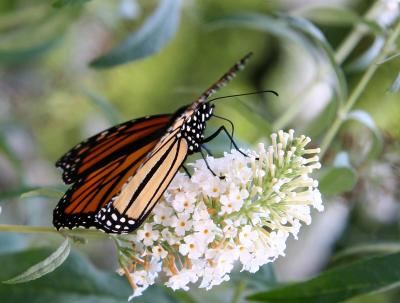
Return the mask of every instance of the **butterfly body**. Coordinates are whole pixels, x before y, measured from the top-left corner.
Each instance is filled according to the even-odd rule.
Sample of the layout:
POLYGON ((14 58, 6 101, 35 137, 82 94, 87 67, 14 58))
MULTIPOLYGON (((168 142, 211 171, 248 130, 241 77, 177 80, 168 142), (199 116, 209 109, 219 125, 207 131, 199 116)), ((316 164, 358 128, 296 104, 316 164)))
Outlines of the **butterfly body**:
POLYGON ((72 229, 77 227, 94 228, 110 233, 122 234, 131 232, 139 227, 147 217, 189 155, 199 152, 204 141, 204 133, 207 121, 212 117, 214 105, 206 101, 208 97, 231 80, 238 70, 242 69, 250 55, 247 55, 235 65, 197 99, 192 103, 179 109, 174 115, 160 115, 141 118, 120 124, 98 134, 82 142, 73 148, 58 161, 55 165, 63 169, 63 181, 68 184, 73 184, 61 199, 53 213, 53 224, 57 229, 64 228, 72 229))
POLYGON ((188 154, 192 154, 199 151, 204 137, 204 132, 206 125, 206 121, 210 119, 212 115, 214 106, 206 103, 199 104, 193 111, 190 107, 183 115, 185 120, 180 127, 181 128, 177 135, 178 138, 183 138, 187 141, 188 145, 188 154))
MULTIPOLYGON (((113 197, 109 203, 97 214, 96 219, 99 224, 98 228, 109 233, 128 233, 140 226, 146 216, 153 208, 163 192, 159 191, 152 195, 147 195, 143 188, 151 178, 157 178, 157 165, 152 165, 153 170, 146 170, 148 162, 144 162, 142 166, 138 169, 136 177, 129 179, 120 193, 113 197), (129 215, 125 206, 128 199, 131 201, 136 201, 136 204, 146 204, 147 210, 142 216, 133 209, 129 215), (140 176, 144 171, 146 175, 144 179, 140 176), (147 199, 138 199, 140 194, 147 199), (142 183, 138 183, 136 179, 141 179, 142 183), (136 220, 131 218, 138 218, 136 220)), ((206 125, 206 121, 210 119, 212 115, 213 105, 198 102, 183 108, 186 109, 176 119, 172 118, 173 123, 169 128, 167 134, 161 139, 159 143, 149 155, 148 158, 151 159, 167 144, 166 141, 176 138, 176 150, 182 149, 186 151, 184 158, 180 158, 174 157, 172 163, 176 165, 177 161, 181 165, 188 155, 198 152, 200 150, 202 141, 204 137, 204 132, 206 125)), ((172 177, 166 176, 162 178, 161 183, 166 187, 172 181, 172 177)))

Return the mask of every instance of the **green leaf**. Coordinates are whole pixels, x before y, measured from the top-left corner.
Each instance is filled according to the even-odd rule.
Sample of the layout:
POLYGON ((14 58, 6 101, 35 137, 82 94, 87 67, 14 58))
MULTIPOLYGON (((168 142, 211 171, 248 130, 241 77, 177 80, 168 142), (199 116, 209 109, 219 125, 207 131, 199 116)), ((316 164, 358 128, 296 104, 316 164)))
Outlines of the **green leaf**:
MULTIPOLYGON (((2 133, 0 131, 0 153, 3 153, 12 164, 17 172, 18 172, 19 178, 22 179, 22 173, 23 175, 22 169, 21 162, 18 158, 13 150, 2 133)), ((6 131, 4 125, 0 125, 4 130, 4 132, 6 131)), ((1 192, 0 194, 0 200, 1 198, 1 192)))
POLYGON ((373 143, 369 152, 369 158, 376 158, 381 152, 383 148, 383 139, 379 130, 370 114, 365 111, 361 110, 355 110, 347 114, 346 120, 353 120, 358 122, 362 124, 368 128, 371 132, 373 136, 373 143))
POLYGON ((257 125, 257 127, 263 135, 272 133, 273 129, 271 124, 265 114, 264 115, 265 110, 261 106, 251 102, 244 102, 240 100, 239 101, 234 109, 244 118, 250 122, 254 125, 257 125))
POLYGON ((360 23, 361 19, 359 15, 355 12, 349 9, 338 7, 317 7, 313 6, 313 7, 303 10, 300 12, 302 16, 315 22, 326 25, 337 25, 341 26, 357 24, 360 23))
POLYGON ((315 6, 311 6, 300 11, 300 14, 304 17, 314 22, 325 25, 332 26, 340 26, 342 27, 348 25, 357 25, 361 23, 368 26, 372 32, 382 32, 382 28, 375 22, 367 20, 359 15, 354 11, 348 8, 333 6, 325 6, 321 7, 315 6))
POLYGON ((45 42, 23 48, 14 49, 8 50, 0 50, 0 62, 4 62, 9 63, 15 62, 22 61, 35 58, 47 52, 55 47, 61 41, 61 37, 54 37, 49 40, 45 41, 45 42))
POLYGON ((280 38, 288 39, 301 45, 312 53, 318 48, 319 50, 324 52, 335 73, 338 85, 335 88, 339 100, 344 101, 347 95, 347 87, 345 78, 342 69, 337 63, 334 57, 334 52, 321 31, 311 23, 306 20, 299 17, 296 18, 291 16, 280 14, 277 19, 269 16, 253 13, 247 13, 245 14, 241 14, 225 16, 216 18, 210 22, 209 26, 213 29, 221 28, 222 27, 235 26, 246 27, 252 29, 265 31, 274 35, 280 38), (313 40, 313 44, 310 43, 309 39, 313 40))
POLYGON ((385 37, 376 37, 374 41, 370 47, 364 52, 355 59, 349 63, 345 65, 345 70, 351 72, 357 72, 365 70, 369 65, 374 64, 373 62, 380 53, 385 41, 385 37))
POLYGON ((285 15, 281 15, 293 28, 309 36, 317 45, 323 49, 325 53, 336 76, 337 86, 335 86, 335 90, 339 100, 343 103, 346 99, 347 95, 347 82, 342 69, 336 61, 335 57, 335 53, 331 46, 320 29, 307 20, 302 18, 285 15))
POLYGON ((35 187, 23 186, 23 187, 12 189, 5 191, 0 192, 0 201, 3 200, 7 200, 15 198, 19 198, 22 194, 32 191, 38 190, 40 189, 39 187, 35 187))
MULTIPOLYGON (((124 277, 119 277, 115 272, 108 274, 97 269, 90 264, 88 260, 81 255, 72 252, 67 260, 55 271, 41 278, 28 283, 14 284, 4 284, 0 283, 0 294, 1 302, 24 303, 35 303, 52 302, 75 303, 126 303, 128 298, 132 291, 124 277)), ((6 254, 0 254, 0 262, 1 266, 0 279, 4 280, 21 272, 31 264, 34 264, 48 255, 50 251, 47 249, 32 249, 21 252, 17 252, 6 254)), ((154 296, 154 302, 158 302, 158 296, 154 296)), ((147 302, 153 302, 148 299, 147 302)))
POLYGON ((21 194, 21 198, 41 197, 54 198, 58 199, 62 197, 62 196, 65 192, 67 188, 66 186, 61 186, 59 187, 42 187, 27 191, 21 194))
POLYGON ((180 17, 181 7, 181 0, 161 0, 159 5, 155 11, 136 32, 129 36, 122 42, 106 54, 94 60, 90 65, 96 68, 104 68, 111 67, 131 61, 140 59, 149 56, 154 53, 159 51, 174 35, 177 29, 180 17))
POLYGON ((0 192, 0 200, 7 200, 15 198, 25 198, 38 197, 59 198, 63 195, 67 188, 65 185, 59 185, 61 186, 45 187, 23 186, 21 187, 0 192))
POLYGON ((69 8, 62 11, 56 11, 47 4, 42 1, 34 5, 27 5, 20 9, 3 15, 0 21, 0 34, 1 38, 0 55, 0 63, 7 63, 5 64, 15 63, 19 64, 23 61, 32 59, 44 54, 55 47, 61 41, 63 34, 73 19, 78 17, 80 12, 78 8, 69 8))
POLYGON ((305 134, 306 133, 311 137, 318 137, 326 131, 331 124, 332 124, 336 117, 338 107, 338 103, 334 100, 331 101, 333 102, 329 102, 318 116, 313 119, 311 123, 307 126, 306 130, 305 134))
POLYGON ((400 73, 399 73, 396 78, 394 82, 392 84, 389 89, 390 92, 394 93, 398 93, 400 90, 400 73))
POLYGON ((8 284, 13 284, 24 283, 30 281, 35 280, 43 276, 52 272, 57 268, 65 261, 68 256, 70 252, 70 247, 69 240, 70 239, 66 238, 58 249, 44 260, 32 266, 22 273, 15 277, 8 280, 2 282, 8 284))
POLYGON ((365 259, 329 270, 308 281, 298 283, 264 292, 253 294, 247 299, 261 302, 280 303, 333 303, 340 302, 361 295, 389 288, 398 285, 400 278, 400 271, 398 265, 400 262, 400 253, 386 255, 365 259))
MULTIPOLYGON (((126 303, 128 298, 132 294, 132 290, 127 282, 125 277, 120 277, 114 272, 110 273, 106 273, 97 269, 84 257, 80 254, 72 252, 67 260, 55 271, 41 278, 28 283, 14 284, 4 284, 0 283, 0 294, 1 302, 26 303, 29 297, 29 303, 55 302, 72 303, 126 303)), ((6 253, 0 254, 0 261, 1 267, 0 276, 0 280, 4 280, 22 271, 30 265, 37 262, 47 256, 51 252, 47 249, 31 249, 20 252, 6 253)), ((134 300, 134 302, 155 303, 169 303, 176 302, 167 292, 164 286, 153 285, 146 290, 142 296, 134 300)), ((106 260, 110 256, 105 256, 106 260)))
POLYGON ((106 99, 102 96, 93 92, 87 91, 85 93, 91 103, 100 110, 103 115, 107 118, 111 125, 115 125, 121 122, 122 118, 122 116, 114 106, 106 99))
POLYGON ((325 168, 322 173, 322 175, 319 180, 319 188, 322 194, 327 195, 334 195, 342 193, 347 192, 353 189, 357 182, 357 175, 353 169, 346 167, 332 167, 330 168, 325 168))
POLYGON ((241 14, 237 14, 224 16, 220 16, 210 21, 208 25, 209 29, 217 29, 227 27, 246 27, 255 30, 259 30, 267 32, 279 38, 287 39, 295 42, 301 45, 304 45, 304 41, 301 36, 290 28, 287 23, 283 20, 269 16, 256 13, 243 13, 241 14))
POLYGON ((337 253, 332 257, 332 261, 335 262, 342 259, 359 255, 383 254, 394 253, 400 252, 400 243, 396 242, 387 242, 383 243, 374 243, 360 244, 348 247, 342 250, 337 253))
POLYGON ((86 4, 84 3, 91 1, 89 0, 57 0, 53 2, 52 6, 56 8, 60 8, 71 5, 81 5, 86 4))

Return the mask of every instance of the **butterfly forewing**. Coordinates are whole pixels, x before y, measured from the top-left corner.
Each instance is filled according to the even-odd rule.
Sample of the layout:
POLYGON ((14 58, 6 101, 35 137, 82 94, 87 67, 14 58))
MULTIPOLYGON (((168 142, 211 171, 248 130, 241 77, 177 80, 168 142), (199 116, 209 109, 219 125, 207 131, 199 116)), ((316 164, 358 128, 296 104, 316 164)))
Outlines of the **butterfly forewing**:
POLYGON ((116 126, 106 136, 100 134, 91 138, 70 153, 63 157, 63 165, 68 162, 65 157, 69 156, 70 161, 74 161, 72 155, 76 155, 74 159, 79 159, 80 166, 76 166, 76 178, 75 182, 62 198, 54 211, 53 222, 56 228, 71 228, 79 226, 86 227, 94 227, 98 225, 95 219, 95 215, 110 199, 118 194, 123 186, 135 173, 158 143, 168 127, 170 122, 169 116, 165 115, 140 119, 128 123, 118 131, 116 126), (88 142, 94 142, 99 138, 98 143, 102 146, 96 145, 91 146, 88 142), (90 167, 84 168, 81 167, 90 162, 90 167), (79 152, 80 146, 84 152, 79 152))
POLYGON ((77 145, 56 162, 56 166, 63 169, 63 179, 66 184, 70 184, 76 182, 80 178, 95 170, 102 168, 114 160, 116 155, 125 153, 127 147, 134 144, 138 145, 141 139, 143 145, 146 144, 146 137, 159 131, 159 138, 165 133, 166 127, 170 121, 171 115, 158 115, 139 119, 126 122, 113 127, 93 136, 77 145))
POLYGON ((188 153, 188 145, 186 139, 182 138, 177 138, 177 133, 181 130, 177 127, 183 123, 183 119, 176 122, 170 133, 163 137, 158 145, 156 146, 142 166, 124 188, 119 195, 114 198, 98 214, 98 220, 101 228, 107 232, 118 233, 126 233, 132 231, 142 224, 157 202, 185 160, 188 153))

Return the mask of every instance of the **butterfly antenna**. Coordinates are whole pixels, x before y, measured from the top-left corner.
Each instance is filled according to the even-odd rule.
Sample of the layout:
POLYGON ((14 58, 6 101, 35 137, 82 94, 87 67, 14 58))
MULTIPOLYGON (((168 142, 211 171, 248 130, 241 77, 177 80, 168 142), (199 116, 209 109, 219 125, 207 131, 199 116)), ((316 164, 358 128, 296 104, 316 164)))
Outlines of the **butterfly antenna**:
POLYGON ((243 57, 233 66, 217 81, 213 84, 198 98, 197 102, 203 103, 204 102, 213 94, 219 90, 221 88, 227 85, 236 75, 240 70, 244 69, 245 66, 249 60, 252 55, 252 51, 243 57))
POLYGON ((235 94, 218 97, 208 100, 207 103, 222 99, 230 98, 235 97, 245 96, 252 95, 267 93, 271 93, 278 97, 279 97, 279 95, 276 91, 270 90, 260 90, 262 91, 248 92, 250 93, 235 94))

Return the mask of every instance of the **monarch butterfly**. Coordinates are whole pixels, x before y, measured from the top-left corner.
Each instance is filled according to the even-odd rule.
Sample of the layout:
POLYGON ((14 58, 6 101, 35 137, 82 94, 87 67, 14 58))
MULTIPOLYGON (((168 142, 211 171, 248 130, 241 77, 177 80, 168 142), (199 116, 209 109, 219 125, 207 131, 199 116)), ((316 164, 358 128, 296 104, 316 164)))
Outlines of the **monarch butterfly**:
POLYGON ((244 67, 251 55, 251 52, 240 60, 216 82, 212 85, 192 103, 179 109, 173 114, 169 114, 150 116, 128 121, 110 128, 93 136, 77 145, 58 160, 55 165, 63 170, 63 179, 66 184, 72 184, 53 211, 53 223, 56 229, 82 227, 99 229, 108 233, 122 234, 131 232, 140 226, 149 214, 175 175, 182 166, 187 156, 201 151, 202 144, 211 140, 222 131, 228 132, 223 126, 215 133, 208 138, 204 138, 206 123, 213 115, 214 105, 207 100, 212 94, 225 85, 244 67))

